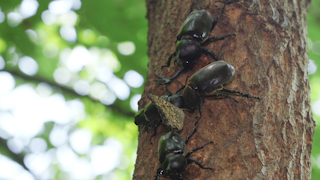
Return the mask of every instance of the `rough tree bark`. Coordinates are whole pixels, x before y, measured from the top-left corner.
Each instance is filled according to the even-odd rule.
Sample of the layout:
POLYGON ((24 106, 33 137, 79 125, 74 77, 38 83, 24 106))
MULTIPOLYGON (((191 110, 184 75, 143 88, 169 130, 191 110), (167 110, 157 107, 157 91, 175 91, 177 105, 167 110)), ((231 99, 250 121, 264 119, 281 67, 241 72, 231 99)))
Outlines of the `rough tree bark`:
MULTIPOLYGON (((207 47, 217 54, 220 58, 232 64, 236 69, 235 80, 226 88, 236 90, 262 97, 262 101, 237 97, 238 105, 230 99, 216 100, 206 100, 203 106, 203 116, 199 123, 199 130, 191 139, 187 147, 188 150, 212 140, 214 143, 193 154, 192 157, 201 161, 206 166, 216 168, 215 172, 204 170, 193 164, 188 166, 184 174, 186 178, 194 180, 215 179, 311 179, 311 162, 310 158, 315 124, 312 117, 310 106, 310 92, 307 68, 308 62, 306 39, 307 30, 306 23, 306 15, 311 0, 257 0, 239 1, 231 0, 232 4, 227 6, 216 27, 209 36, 221 36, 235 32, 236 37, 231 37, 211 44, 207 47)), ((180 68, 172 65, 161 72, 161 67, 170 54, 175 51, 175 39, 182 23, 192 3, 201 2, 203 8, 212 14, 215 18, 222 8, 225 1, 207 0, 181 0, 167 1, 147 0, 147 18, 149 22, 148 43, 149 49, 148 53, 150 60, 149 65, 148 80, 145 86, 145 92, 151 92, 159 96, 166 94, 165 88, 156 84, 155 74, 167 77, 172 76, 180 68)), ((138 154, 133 179, 153 179, 159 166, 157 156, 157 146, 160 136, 166 133, 162 125, 158 130, 158 134, 154 139, 153 144, 148 143, 153 131, 145 132, 140 127, 138 154)), ((213 61, 211 58, 203 55, 198 61, 194 69, 186 73, 169 85, 169 89, 173 92, 184 83, 186 77, 191 75, 202 67, 213 61)), ((183 130, 181 134, 184 138, 192 131, 198 112, 192 114, 185 112, 186 116, 183 130)), ((149 101, 145 93, 139 103, 140 108, 144 107, 149 101)))

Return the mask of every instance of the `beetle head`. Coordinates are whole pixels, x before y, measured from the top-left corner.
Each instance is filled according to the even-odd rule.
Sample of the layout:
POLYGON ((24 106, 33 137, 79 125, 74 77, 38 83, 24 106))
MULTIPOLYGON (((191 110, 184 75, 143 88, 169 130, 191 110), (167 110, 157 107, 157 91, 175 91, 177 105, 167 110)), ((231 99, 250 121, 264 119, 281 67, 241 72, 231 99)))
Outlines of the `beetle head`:
POLYGON ((195 89, 198 89, 195 87, 196 88, 192 88, 188 85, 187 85, 184 90, 184 94, 183 95, 185 103, 185 108, 187 108, 190 112, 194 112, 196 110, 199 105, 201 101, 201 98, 203 98, 199 95, 195 89))
POLYGON ((144 113, 144 109, 142 109, 138 111, 135 115, 134 120, 136 121, 134 121, 136 125, 143 125, 148 123, 148 122, 145 118, 144 113))
POLYGON ((202 54, 202 49, 200 43, 192 38, 193 39, 182 39, 182 40, 177 42, 176 49, 177 54, 178 58, 182 60, 185 64, 186 62, 190 63, 200 58, 202 54))

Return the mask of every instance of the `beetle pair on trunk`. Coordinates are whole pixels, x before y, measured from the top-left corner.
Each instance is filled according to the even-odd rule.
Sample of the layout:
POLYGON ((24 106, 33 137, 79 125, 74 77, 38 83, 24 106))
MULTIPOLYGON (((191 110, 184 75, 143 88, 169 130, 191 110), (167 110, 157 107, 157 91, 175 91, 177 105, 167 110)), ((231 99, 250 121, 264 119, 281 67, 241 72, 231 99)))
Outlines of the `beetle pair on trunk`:
POLYGON ((229 34, 222 37, 209 37, 210 32, 214 29, 227 4, 229 4, 228 0, 224 5, 221 11, 214 21, 211 14, 204 9, 200 10, 196 10, 192 11, 183 23, 181 28, 177 36, 176 45, 176 51, 170 55, 166 64, 161 67, 170 67, 171 58, 175 56, 175 63, 182 64, 182 68, 173 76, 169 78, 166 78, 158 76, 158 81, 162 84, 168 84, 177 78, 182 74, 187 71, 193 68, 196 62, 201 56, 203 54, 209 55, 215 60, 219 60, 216 54, 209 49, 203 47, 213 42, 223 40, 228 37, 236 35, 234 34, 229 34))

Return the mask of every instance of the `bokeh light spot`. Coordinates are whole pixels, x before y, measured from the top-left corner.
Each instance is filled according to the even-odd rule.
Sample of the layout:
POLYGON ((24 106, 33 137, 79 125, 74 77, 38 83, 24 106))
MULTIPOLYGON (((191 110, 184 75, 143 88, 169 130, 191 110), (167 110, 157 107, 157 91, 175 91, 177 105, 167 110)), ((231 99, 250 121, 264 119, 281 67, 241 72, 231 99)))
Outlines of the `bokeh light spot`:
POLYGON ((60 29, 60 34, 62 38, 70 42, 75 42, 77 40, 77 36, 76 29, 74 27, 66 26, 62 26, 60 29))
POLYGON ((125 100, 129 97, 130 93, 130 89, 124 81, 114 76, 107 84, 110 89, 112 89, 112 90, 115 94, 120 100, 125 100))
POLYGON ((30 180, 34 180, 34 178, 28 171, 24 170, 24 168, 17 163, 4 156, 0 154, 0 169, 2 170, 0 174, 0 179, 17 179, 30 180))
POLYGON ((96 174, 103 174, 107 173, 111 171, 119 165, 120 163, 119 159, 121 158, 121 154, 123 150, 123 147, 121 143, 116 139, 112 137, 110 137, 105 141, 103 146, 94 146, 90 154, 92 166, 96 174))
POLYGON ((18 64, 21 71, 26 74, 30 76, 31 76, 37 73, 39 67, 36 61, 32 58, 28 56, 25 56, 21 58, 20 59, 18 64))
POLYGON ((75 25, 77 21, 78 17, 76 13, 74 11, 70 11, 64 14, 60 15, 59 22, 60 20, 61 25, 65 26, 69 26, 70 27, 75 25))
POLYGON ((93 179, 93 175, 92 170, 90 166, 89 160, 85 158, 80 158, 78 159, 77 159, 72 168, 72 169, 71 173, 70 171, 71 179, 93 179))
POLYGON ((23 18, 19 13, 13 12, 9 12, 11 13, 8 13, 7 17, 8 21, 7 21, 9 26, 14 27, 18 26, 21 22, 22 22, 23 18))
POLYGON ((72 1, 68 0, 54 0, 56 1, 51 1, 48 6, 49 11, 53 14, 57 14, 57 15, 66 13, 71 10, 72 5, 72 1))
POLYGON ((135 49, 135 46, 133 42, 121 42, 120 44, 119 42, 117 47, 119 52, 124 55, 129 55, 133 53, 134 53, 135 49))
POLYGON ((84 96, 85 95, 89 94, 90 90, 90 83, 88 81, 80 80, 78 81, 76 81, 73 86, 73 87, 77 94, 84 96))
POLYGON ((95 72, 96 74, 96 78, 100 81, 106 83, 113 77, 113 73, 111 69, 109 67, 105 66, 100 66, 99 68, 98 66, 95 72))
POLYGON ((116 97, 114 93, 109 90, 105 89, 107 90, 102 91, 101 94, 100 98, 99 98, 101 103, 106 104, 104 105, 109 105, 113 104, 116 99, 116 97))
POLYGON ((90 90, 90 94, 93 95, 91 96, 97 99, 101 99, 99 98, 102 97, 103 93, 107 88, 106 85, 100 82, 94 82, 91 86, 90 90))
POLYGON ((39 4, 36 0, 23 0, 20 5, 19 11, 20 9, 20 14, 25 18, 31 17, 32 16, 36 14, 39 4))
POLYGON ((74 150, 79 154, 84 154, 88 152, 91 144, 92 136, 91 132, 89 130, 83 129, 79 129, 70 134, 69 140, 70 144, 73 149, 74 150))
POLYGON ((30 40, 33 40, 31 41, 36 42, 38 38, 38 36, 36 32, 37 31, 35 31, 31 29, 28 29, 25 31, 28 36, 29 36, 30 40))
POLYGON ((64 128, 60 126, 55 125, 51 132, 50 131, 49 139, 52 145, 56 147, 58 147, 66 143, 67 141, 68 136, 67 131, 67 127, 64 128))
POLYGON ((309 75, 310 75, 314 74, 317 70, 317 66, 314 60, 309 59, 308 70, 309 75))
POLYGON ((141 75, 137 72, 133 70, 130 70, 126 72, 124 76, 124 79, 128 85, 134 88, 138 88, 142 86, 144 81, 144 79, 142 75, 141 75))
POLYGON ((52 87, 48 84, 45 82, 41 82, 41 84, 40 82, 36 88, 37 93, 41 96, 43 97, 47 97, 52 94, 52 87))
POLYGON ((53 75, 56 82, 62 84, 66 84, 70 81, 71 77, 71 73, 65 68, 63 67, 61 67, 55 70, 53 75))
POLYGON ((41 153, 45 152, 47 148, 47 144, 45 140, 42 138, 34 138, 30 141, 29 148, 32 153, 41 153))
POLYGON ((1 7, 0 9, 0 25, 3 21, 4 23, 5 18, 5 14, 1 11, 1 7))
POLYGON ((43 54, 48 58, 53 58, 57 56, 59 51, 59 50, 58 46, 54 43, 50 43, 46 44, 43 48, 43 54))
POLYGON ((5 62, 2 56, 0 56, 0 70, 4 69, 5 67, 5 62))
POLYGON ((49 11, 50 10, 46 10, 42 12, 41 17, 43 22, 48 25, 52 25, 56 23, 57 19, 57 16, 49 11))
POLYGON ((27 167, 36 175, 42 175, 49 167, 52 161, 52 156, 48 153, 40 153, 36 154, 32 153, 33 154, 27 154, 24 159, 24 161, 27 167))
POLYGON ((21 139, 17 138, 12 138, 7 141, 7 145, 10 150, 11 151, 16 154, 18 154, 22 152, 24 148, 24 145, 21 139))
POLYGON ((130 103, 131 109, 135 111, 138 111, 138 102, 141 98, 141 96, 142 95, 138 94, 136 95, 135 95, 131 98, 130 103))
POLYGON ((113 52, 108 49, 101 49, 101 53, 100 58, 102 61, 101 63, 105 65, 106 65, 113 70, 113 72, 119 71, 120 69, 120 64, 117 59, 117 57, 113 52))
POLYGON ((313 113, 319 116, 320 116, 320 99, 317 99, 317 100, 313 102, 312 106, 311 106, 313 113))
POLYGON ((3 94, 5 94, 10 91, 15 87, 15 80, 11 74, 7 72, 3 71, 1 72, 0 73, 0 83, 1 81, 0 95, 3 94))
POLYGON ((68 145, 63 145, 65 146, 58 147, 56 152, 58 161, 61 169, 64 171, 71 171, 72 169, 72 167, 76 160, 78 156, 74 152, 68 145))
POLYGON ((65 63, 69 70, 73 72, 77 72, 81 71, 84 67, 85 66, 93 62, 94 61, 91 53, 85 47, 81 46, 77 46, 72 50, 70 54, 65 61, 65 63))

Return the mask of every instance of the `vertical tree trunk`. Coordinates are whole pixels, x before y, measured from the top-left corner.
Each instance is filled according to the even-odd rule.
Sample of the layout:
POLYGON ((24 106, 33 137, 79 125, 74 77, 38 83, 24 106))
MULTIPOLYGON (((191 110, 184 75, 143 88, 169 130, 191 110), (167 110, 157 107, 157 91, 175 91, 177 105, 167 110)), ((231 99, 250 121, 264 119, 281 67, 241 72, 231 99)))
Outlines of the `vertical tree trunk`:
MULTIPOLYGON (((209 141, 215 142, 193 154, 192 157, 202 162, 206 166, 216 168, 215 172, 202 169, 193 164, 188 166, 184 174, 186 178, 194 180, 217 179, 311 179, 311 152, 314 129, 315 124, 312 117, 310 105, 310 91, 307 68, 308 64, 308 58, 306 40, 307 29, 306 24, 306 17, 310 0, 261 0, 237 1, 231 0, 232 4, 227 5, 224 13, 210 36, 222 36, 228 34, 235 33, 237 37, 229 37, 224 40, 213 43, 207 46, 221 58, 234 66, 236 71, 234 81, 226 87, 231 90, 235 90, 261 97, 261 101, 237 97, 238 104, 230 99, 214 100, 206 100, 202 108, 203 116, 199 123, 198 130, 187 145, 187 151, 209 141)), ((167 77, 174 75, 180 68, 172 65, 161 72, 161 67, 170 54, 175 51, 175 44, 176 36, 184 19, 192 3, 201 2, 203 8, 212 14, 215 19, 226 1, 203 0, 199 1, 183 0, 167 1, 147 0, 147 18, 149 22, 148 43, 149 49, 148 53, 150 60, 149 65, 148 80, 145 86, 145 92, 150 92, 160 96, 166 94, 164 86, 157 86, 155 74, 167 77)), ((157 146, 160 137, 166 133, 165 129, 162 125, 158 129, 158 134, 153 140, 153 144, 148 143, 153 131, 146 132, 140 127, 138 154, 133 179, 154 179, 158 166, 157 146)), ((193 70, 186 73, 169 85, 169 89, 173 92, 184 84, 186 76, 190 76, 202 67, 213 61, 211 58, 203 55, 198 61, 193 70)), ((192 114, 185 111, 186 116, 181 134, 184 138, 193 130, 195 119, 199 116, 198 111, 192 114)), ((141 109, 150 101, 144 93, 139 104, 141 109)))

